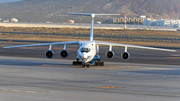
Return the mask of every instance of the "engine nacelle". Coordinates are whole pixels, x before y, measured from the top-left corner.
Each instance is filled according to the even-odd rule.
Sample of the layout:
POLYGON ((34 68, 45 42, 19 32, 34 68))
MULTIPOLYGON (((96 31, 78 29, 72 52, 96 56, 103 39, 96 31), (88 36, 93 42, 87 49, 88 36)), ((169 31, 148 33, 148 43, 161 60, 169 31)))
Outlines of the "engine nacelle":
POLYGON ((60 56, 63 58, 67 58, 69 54, 70 53, 66 50, 62 50, 60 53, 60 56))
POLYGON ((107 51, 106 53, 106 57, 110 59, 113 59, 115 54, 114 53, 113 51, 107 51))
POLYGON ((124 52, 121 54, 121 58, 125 60, 128 60, 130 58, 130 54, 128 52, 124 52))
POLYGON ((53 59, 54 53, 52 50, 47 50, 49 51, 45 51, 47 52, 45 53, 47 58, 51 59, 52 57, 53 59))

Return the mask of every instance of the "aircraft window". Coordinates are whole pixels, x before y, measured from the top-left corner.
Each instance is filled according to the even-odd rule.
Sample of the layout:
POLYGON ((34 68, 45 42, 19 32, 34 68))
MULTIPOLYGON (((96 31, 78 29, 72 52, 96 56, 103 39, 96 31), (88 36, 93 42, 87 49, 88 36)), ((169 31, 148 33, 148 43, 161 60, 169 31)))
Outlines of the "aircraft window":
POLYGON ((90 48, 83 48, 82 47, 81 52, 89 52, 90 50, 90 48))

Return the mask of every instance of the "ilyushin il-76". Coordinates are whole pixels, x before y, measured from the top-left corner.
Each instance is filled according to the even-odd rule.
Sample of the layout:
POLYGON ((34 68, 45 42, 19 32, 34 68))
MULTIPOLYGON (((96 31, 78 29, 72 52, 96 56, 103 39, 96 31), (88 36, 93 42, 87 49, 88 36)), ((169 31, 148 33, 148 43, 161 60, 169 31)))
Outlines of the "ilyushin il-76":
POLYGON ((10 48, 25 47, 42 46, 48 45, 50 49, 45 52, 46 57, 50 59, 53 58, 54 54, 53 49, 52 51, 52 46, 55 45, 64 45, 64 47, 60 52, 60 56, 63 58, 67 58, 69 54, 69 53, 66 48, 67 45, 79 45, 79 49, 77 51, 76 61, 73 61, 72 65, 80 65, 83 67, 89 67, 90 65, 91 64, 97 66, 104 66, 104 62, 101 61, 101 57, 98 55, 99 51, 99 46, 109 46, 109 49, 105 54, 107 58, 112 59, 114 58, 115 54, 112 49, 113 45, 114 46, 124 47, 125 48, 121 55, 122 59, 128 60, 130 57, 130 55, 127 50, 129 48, 127 47, 136 48, 147 49, 163 51, 176 52, 178 51, 174 50, 166 49, 159 48, 149 47, 133 45, 125 44, 112 43, 106 42, 95 41, 94 38, 94 22, 95 16, 103 16, 108 15, 106 16, 111 16, 115 15, 116 16, 121 14, 96 14, 78 13, 65 13, 68 14, 73 15, 90 16, 91 18, 90 38, 90 40, 88 41, 76 41, 62 42, 48 43, 38 44, 24 45, 12 46, 2 47, 5 48, 10 48))

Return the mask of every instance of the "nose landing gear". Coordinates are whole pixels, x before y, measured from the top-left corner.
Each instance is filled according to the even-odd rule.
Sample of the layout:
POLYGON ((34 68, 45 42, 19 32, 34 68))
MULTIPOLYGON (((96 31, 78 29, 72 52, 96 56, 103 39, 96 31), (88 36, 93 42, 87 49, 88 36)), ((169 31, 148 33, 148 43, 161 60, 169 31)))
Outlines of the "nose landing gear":
POLYGON ((83 68, 87 68, 85 67, 89 68, 91 66, 89 64, 85 63, 83 63, 82 66, 83 68))
MULTIPOLYGON (((90 66, 90 64, 82 62, 81 60, 80 62, 78 58, 75 62, 74 60, 72 64, 74 66, 82 66, 84 68, 89 68, 90 66)), ((104 62, 99 60, 94 62, 94 66, 104 66, 104 62)))

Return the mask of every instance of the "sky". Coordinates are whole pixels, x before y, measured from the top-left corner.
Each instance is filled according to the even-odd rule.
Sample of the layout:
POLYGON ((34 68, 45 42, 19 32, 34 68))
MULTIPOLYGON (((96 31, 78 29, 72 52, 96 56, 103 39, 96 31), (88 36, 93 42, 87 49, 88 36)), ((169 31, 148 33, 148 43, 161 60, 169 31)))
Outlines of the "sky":
POLYGON ((24 1, 22 0, 0 0, 0 3, 4 3, 13 2, 20 1, 24 1))

